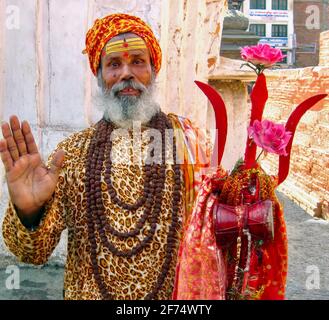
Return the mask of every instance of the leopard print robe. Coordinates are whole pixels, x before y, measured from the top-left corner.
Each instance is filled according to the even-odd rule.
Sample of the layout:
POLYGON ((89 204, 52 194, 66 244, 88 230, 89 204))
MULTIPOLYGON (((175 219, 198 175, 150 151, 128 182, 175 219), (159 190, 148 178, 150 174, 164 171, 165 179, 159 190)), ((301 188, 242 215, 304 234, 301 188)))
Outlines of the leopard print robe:
MULTIPOLYGON (((90 141, 95 130, 94 126, 72 135, 59 144, 55 151, 61 149, 65 150, 65 159, 54 194, 46 206, 45 212, 38 227, 33 232, 23 225, 18 217, 12 202, 9 202, 3 225, 3 234, 6 245, 22 262, 38 265, 45 264, 59 241, 63 230, 68 228, 68 253, 65 267, 64 286, 64 299, 78 299, 97 300, 102 298, 94 278, 90 255, 86 214, 85 171, 85 161, 90 141)), ((165 259, 167 233, 171 222, 171 200, 174 184, 172 167, 168 163, 166 171, 166 177, 162 209, 155 234, 151 242, 138 254, 129 258, 115 256, 106 248, 102 246, 97 234, 98 264, 112 296, 117 300, 130 299, 143 299, 153 289, 165 259)), ((127 139, 121 138, 113 141, 112 152, 117 159, 124 160, 112 166, 112 177, 113 185, 120 198, 129 203, 134 203, 141 193, 143 186, 143 176, 141 167, 124 162, 133 155, 132 144, 127 139)), ((132 229, 143 213, 143 206, 134 213, 122 209, 111 202, 105 187, 103 194, 103 199, 109 223, 120 232, 127 232, 132 229)), ((171 264, 163 285, 157 295, 157 299, 170 299, 172 294, 179 241, 182 236, 182 226, 186 208, 183 195, 179 213, 179 223, 176 229, 176 245, 174 249, 171 264)), ((143 239, 149 227, 147 222, 138 236, 124 240, 108 235, 109 241, 122 250, 128 250, 134 247, 143 239)), ((185 184, 182 183, 182 193, 185 193, 185 184)), ((52 154, 47 163, 49 164, 51 160, 52 154)), ((147 146, 143 144, 142 151, 147 146)))

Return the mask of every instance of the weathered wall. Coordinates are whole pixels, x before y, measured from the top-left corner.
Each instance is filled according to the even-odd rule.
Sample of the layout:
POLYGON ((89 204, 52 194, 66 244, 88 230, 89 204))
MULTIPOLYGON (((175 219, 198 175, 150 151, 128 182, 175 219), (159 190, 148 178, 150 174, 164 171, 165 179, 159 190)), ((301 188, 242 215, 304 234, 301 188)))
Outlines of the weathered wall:
POLYGON ((198 124, 202 128, 206 126, 207 112, 207 100, 194 83, 195 80, 206 82, 209 71, 215 68, 219 63, 219 51, 224 11, 226 7, 226 1, 210 0, 197 0, 193 1, 181 0, 179 1, 162 1, 161 40, 161 45, 164 57, 163 62, 163 68, 159 78, 159 87, 161 91, 160 99, 162 105, 166 111, 173 112, 187 116, 198 124))
MULTIPOLYGON (((220 93, 226 106, 228 123, 226 144, 221 164, 226 170, 231 170, 238 159, 243 156, 244 149, 247 138, 247 123, 249 108, 247 101, 248 99, 246 84, 238 80, 211 80, 209 83, 220 93)), ((209 123, 214 117, 213 111, 209 110, 208 114, 209 116, 209 123)))
MULTIPOLYGON (((30 0, 0 0, 0 120, 7 120, 11 114, 16 114, 22 119, 28 120, 32 126, 41 153, 46 158, 59 141, 73 132, 86 127, 100 118, 101 114, 93 107, 93 96, 97 84, 89 69, 87 57, 81 53, 85 46, 85 34, 96 18, 115 12, 122 12, 137 15, 150 24, 160 41, 163 51, 163 67, 158 78, 158 99, 164 111, 177 113, 189 117, 201 127, 206 127, 207 109, 207 101, 193 83, 196 79, 206 81, 209 69, 214 68, 219 62, 219 51, 223 11, 227 4, 227 0, 179 0, 175 1, 155 0, 30 0)), ((2 163, 0 169, 0 225, 8 199, 2 163)), ((60 263, 65 259, 66 236, 53 255, 60 263)), ((0 235, 0 254, 9 254, 0 235)))
MULTIPOLYGON (((280 187, 283 192, 311 214, 329 219, 329 138, 329 97, 326 97, 323 101, 318 103, 312 110, 307 112, 302 118, 297 128, 292 149, 290 169, 290 173, 287 179, 280 187)), ((265 109, 264 118, 271 119, 276 122, 281 122, 285 123, 291 113, 297 105, 310 96, 320 93, 329 93, 329 64, 324 65, 323 59, 323 65, 318 67, 310 67, 302 69, 274 71, 278 77, 277 79, 268 81, 269 99, 265 109)), ((277 157, 269 156, 267 160, 263 161, 264 166, 276 173, 278 160, 277 157)), ((324 51, 328 43, 323 43, 324 51)))
POLYGON ((329 66, 329 30, 325 32, 322 32, 320 35, 320 45, 321 49, 319 57, 319 66, 329 66))

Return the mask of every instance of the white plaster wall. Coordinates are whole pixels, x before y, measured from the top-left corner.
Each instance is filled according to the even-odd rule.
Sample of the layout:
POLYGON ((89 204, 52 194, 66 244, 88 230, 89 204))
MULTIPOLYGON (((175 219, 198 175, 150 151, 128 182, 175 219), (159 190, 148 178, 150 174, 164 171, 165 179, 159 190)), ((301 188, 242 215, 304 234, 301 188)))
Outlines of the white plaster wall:
MULTIPOLYGON (((72 132, 83 129, 99 119, 101 115, 93 106, 93 96, 96 86, 96 82, 89 68, 87 56, 82 54, 85 44, 85 36, 95 19, 111 13, 120 12, 137 15, 146 21, 152 28, 159 39, 163 50, 163 67, 158 80, 159 101, 165 112, 176 112, 192 118, 203 128, 207 112, 207 102, 202 93, 194 87, 193 80, 206 81, 209 69, 218 64, 223 11, 227 5, 227 0, 67 0, 0 0, 0 121, 8 120, 10 115, 16 114, 22 119, 30 122, 41 153, 45 159, 57 144, 72 132), (8 27, 13 18, 13 7, 18 12, 19 26, 16 30, 8 27), (175 45, 181 47, 181 51, 175 45)), ((0 222, 1 226, 8 199, 2 163, 0 166, 0 222)), ((66 234, 50 259, 61 263, 65 260, 66 234)), ((7 251, 0 234, 0 259, 12 255, 7 251)))
MULTIPOLYGON (((8 121, 10 115, 17 114, 21 120, 29 120, 41 153, 45 159, 61 140, 73 132, 87 127, 90 123, 98 120, 101 115, 93 106, 92 96, 96 81, 90 71, 87 56, 82 54, 85 44, 86 31, 91 27, 95 19, 114 12, 122 12, 135 14, 148 22, 159 36, 159 28, 161 0, 118 1, 58 0, 0 0, 0 120, 8 121), (18 12, 19 25, 18 29, 11 29, 12 19, 16 18, 15 12, 18 12)), ((0 163, 0 224, 2 225, 4 213, 8 200, 7 188, 4 179, 4 169, 0 163)), ((61 264, 65 262, 67 235, 65 231, 61 241, 52 256, 51 261, 61 264)), ((1 233, 0 238, 0 254, 3 258, 12 256, 4 244, 1 233)))

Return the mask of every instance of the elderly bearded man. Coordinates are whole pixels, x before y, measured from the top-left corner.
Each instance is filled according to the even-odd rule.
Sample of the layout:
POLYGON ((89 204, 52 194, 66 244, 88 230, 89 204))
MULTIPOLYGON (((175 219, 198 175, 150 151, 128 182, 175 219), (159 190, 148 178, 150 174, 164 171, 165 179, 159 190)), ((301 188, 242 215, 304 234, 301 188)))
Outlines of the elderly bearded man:
MULTIPOLYGON (((154 79, 161 66, 161 49, 150 28, 139 18, 123 14, 115 14, 97 20, 87 34, 86 47, 92 71, 103 89, 102 100, 105 116, 97 124, 64 140, 51 155, 46 166, 42 162, 28 123, 12 115, 10 122, 2 125, 3 139, 0 143, 1 158, 5 166, 10 199, 3 225, 3 234, 6 245, 23 263, 44 264, 56 246, 64 229, 68 227, 68 253, 64 278, 65 299, 171 299, 173 289, 178 248, 183 226, 191 210, 202 165, 189 165, 191 157, 197 158, 193 150, 193 134, 186 140, 186 134, 192 127, 188 120, 171 114, 166 116, 154 101, 152 96, 154 79), (168 129, 175 129, 175 142, 171 151, 166 150, 165 143, 161 143, 160 151, 161 163, 135 163, 130 161, 134 154, 132 131, 134 121, 141 123, 141 131, 148 129, 157 129, 163 142, 168 129), (183 158, 182 163, 164 163, 169 151, 172 159, 183 158), (119 129, 127 129, 128 135, 110 136, 119 129)), ((147 154, 150 143, 143 142, 140 149, 147 154)), ((203 153, 206 159, 209 153, 203 153)))

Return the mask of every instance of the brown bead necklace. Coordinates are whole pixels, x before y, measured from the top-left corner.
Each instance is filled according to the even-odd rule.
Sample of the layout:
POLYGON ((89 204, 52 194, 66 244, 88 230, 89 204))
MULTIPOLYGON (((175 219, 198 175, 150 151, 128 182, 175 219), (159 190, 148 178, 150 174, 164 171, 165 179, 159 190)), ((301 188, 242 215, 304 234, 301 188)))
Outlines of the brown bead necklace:
MULTIPOLYGON (((97 232, 103 246, 107 248, 112 254, 120 257, 129 258, 141 252, 154 236, 161 211, 162 202, 164 191, 166 175, 166 160, 165 130, 173 128, 171 122, 164 113, 160 112, 151 119, 149 127, 157 129, 161 132, 162 142, 162 164, 145 164, 143 167, 144 189, 142 194, 134 204, 128 204, 119 199, 111 181, 112 162, 111 158, 112 142, 109 138, 115 127, 114 124, 103 119, 97 123, 95 132, 90 143, 86 160, 86 177, 87 215, 88 237, 90 244, 90 253, 94 277, 101 293, 104 299, 113 299, 101 274, 97 258, 97 245, 96 238, 97 232), (144 205, 144 212, 133 229, 128 232, 120 232, 110 225, 106 213, 102 197, 102 188, 101 183, 102 171, 105 164, 105 170, 104 179, 106 183, 108 192, 113 203, 125 210, 129 210, 134 212, 144 205), (108 239, 107 234, 123 239, 137 236, 145 225, 147 221, 151 224, 143 240, 136 246, 130 250, 122 251, 113 245, 108 239)), ((175 236, 178 223, 178 214, 181 197, 181 174, 180 165, 176 163, 173 165, 174 177, 174 184, 172 202, 171 224, 169 228, 167 239, 165 260, 161 268, 161 271, 151 292, 146 295, 145 299, 155 299, 158 292, 161 288, 169 270, 176 242, 175 236)), ((173 159, 176 159, 176 145, 174 136, 173 151, 173 159)), ((154 150, 151 150, 151 156, 154 156, 154 150)))

